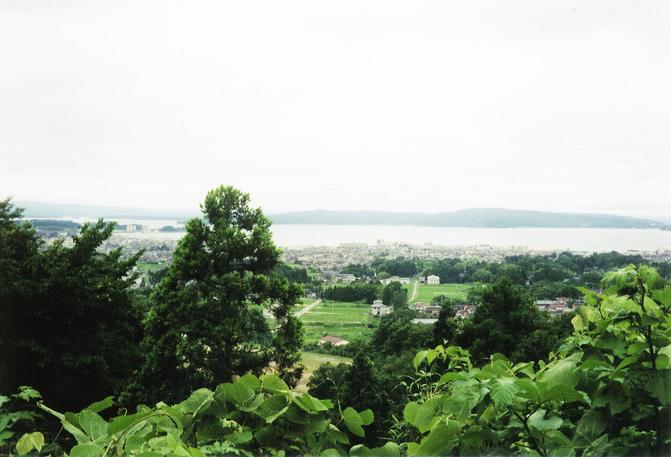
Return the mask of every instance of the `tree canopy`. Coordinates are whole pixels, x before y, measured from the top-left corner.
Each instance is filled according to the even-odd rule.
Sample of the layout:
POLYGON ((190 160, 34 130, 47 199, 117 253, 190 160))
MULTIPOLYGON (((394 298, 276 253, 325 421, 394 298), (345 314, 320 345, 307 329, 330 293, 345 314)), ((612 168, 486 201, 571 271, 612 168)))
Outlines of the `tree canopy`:
POLYGON ((201 206, 204 217, 190 220, 186 225, 186 233, 176 247, 172 264, 154 293, 152 306, 145 321, 145 338, 143 344, 146 358, 138 380, 139 398, 174 400, 201 386, 211 387, 248 372, 259 374, 272 364, 289 383, 295 383, 300 375, 299 354, 302 333, 300 323, 289 311, 301 295, 301 287, 273 274, 280 252, 272 241, 269 221, 258 208, 250 208, 248 195, 232 187, 222 186, 209 192, 201 206), (273 315, 277 323, 275 328, 270 328, 263 315, 264 308, 273 315))

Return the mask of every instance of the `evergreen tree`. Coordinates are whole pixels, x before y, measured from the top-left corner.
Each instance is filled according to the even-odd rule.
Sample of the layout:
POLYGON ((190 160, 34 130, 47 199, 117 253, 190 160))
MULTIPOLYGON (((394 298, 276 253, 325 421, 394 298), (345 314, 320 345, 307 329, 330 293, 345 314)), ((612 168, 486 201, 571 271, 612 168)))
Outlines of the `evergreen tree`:
POLYGON ((441 309, 438 316, 438 320, 435 323, 433 329, 433 347, 448 342, 453 342, 457 331, 457 324, 455 318, 455 313, 454 308, 451 302, 448 300, 441 305, 441 309))
POLYGON ((300 376, 298 348, 301 344, 301 323, 289 312, 301 294, 301 287, 271 273, 277 265, 280 252, 271 239, 270 222, 259 209, 249 208, 249 195, 229 186, 221 186, 207 193, 202 209, 204 218, 190 220, 186 226, 186 234, 177 245, 170 268, 154 293, 154 303, 146 320, 146 334, 143 346, 147 359, 139 374, 138 395, 140 399, 173 401, 184 397, 198 387, 211 387, 248 372, 259 373, 273 367, 290 382, 295 383, 300 376), (265 307, 274 315, 277 327, 270 330, 262 311, 265 307))
POLYGON ((373 363, 369 357, 363 351, 359 351, 355 356, 351 365, 348 369, 343 378, 340 393, 340 400, 343 405, 352 407, 358 411, 368 409, 372 409, 375 419, 375 423, 371 426, 370 433, 367 432, 364 442, 370 444, 375 443, 379 437, 383 432, 382 425, 384 418, 388 417, 388 408, 387 395, 381 391, 381 384, 374 370, 373 363))
POLYGON ((472 317, 464 323, 462 330, 456 339, 461 346, 469 350, 478 363, 486 361, 491 354, 500 353, 514 361, 527 360, 539 360, 546 357, 549 352, 553 351, 566 334, 552 334, 552 330, 562 327, 554 325, 551 316, 539 310, 526 295, 507 278, 503 278, 491 286, 486 286, 482 291, 482 304, 478 305, 472 317))
POLYGON ((11 392, 19 385, 32 385, 50 398, 53 405, 62 409, 75 410, 94 401, 122 391, 139 359, 138 344, 141 338, 140 311, 135 306, 130 286, 135 279, 131 272, 140 254, 124 259, 119 248, 103 254, 98 248, 111 236, 114 225, 101 222, 84 225, 68 246, 61 238, 46 248, 29 224, 18 222, 23 213, 6 200, 0 203, 0 317, 0 352, 0 391, 11 392))

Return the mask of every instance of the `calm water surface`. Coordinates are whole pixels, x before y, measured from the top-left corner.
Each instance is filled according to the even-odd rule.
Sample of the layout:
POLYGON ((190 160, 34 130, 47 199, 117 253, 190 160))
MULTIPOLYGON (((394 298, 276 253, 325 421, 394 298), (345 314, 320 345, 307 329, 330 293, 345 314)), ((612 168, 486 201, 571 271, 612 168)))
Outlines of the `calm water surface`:
MULTIPOLYGON (((532 250, 562 250, 603 252, 612 250, 621 251, 644 251, 671 250, 671 232, 651 229, 514 228, 501 229, 424 227, 412 226, 377 226, 355 225, 346 226, 330 225, 274 225, 272 229, 275 242, 282 247, 325 246, 335 246, 345 243, 357 243, 374 244, 379 240, 389 243, 398 242, 419 245, 430 244, 448 246, 460 246, 488 245, 499 247, 524 246, 532 250)), ((184 233, 170 233, 146 232, 144 233, 121 233, 116 236, 136 238, 141 237, 156 239, 179 239, 184 233)))

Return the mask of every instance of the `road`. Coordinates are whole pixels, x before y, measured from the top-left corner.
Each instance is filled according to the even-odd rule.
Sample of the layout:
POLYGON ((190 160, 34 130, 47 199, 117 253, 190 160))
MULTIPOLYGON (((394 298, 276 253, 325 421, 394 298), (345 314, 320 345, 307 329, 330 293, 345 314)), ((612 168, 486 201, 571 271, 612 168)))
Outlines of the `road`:
POLYGON ((412 303, 415 299, 417 295, 419 282, 416 280, 415 280, 413 289, 412 294, 409 300, 409 303, 412 303))
POLYGON ((296 317, 300 317, 304 314, 308 312, 309 312, 316 307, 321 303, 321 299, 319 299, 309 305, 298 311, 293 315, 296 317))

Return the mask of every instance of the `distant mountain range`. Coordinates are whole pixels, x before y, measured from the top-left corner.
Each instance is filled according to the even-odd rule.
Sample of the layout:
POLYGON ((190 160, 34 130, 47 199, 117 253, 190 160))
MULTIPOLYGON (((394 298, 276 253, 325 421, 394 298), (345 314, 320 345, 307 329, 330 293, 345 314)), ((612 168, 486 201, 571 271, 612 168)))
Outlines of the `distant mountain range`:
POLYGON ((665 223, 649 219, 604 214, 560 213, 492 208, 479 208, 432 214, 368 211, 333 211, 323 210, 305 211, 271 215, 274 224, 319 224, 342 225, 408 225, 438 227, 506 228, 532 227, 537 228, 638 228, 653 229, 665 227, 665 223))
MULTIPOLYGON (((661 220, 604 214, 572 213, 562 213, 494 208, 472 208, 452 212, 432 213, 389 212, 379 211, 341 211, 319 210, 272 214, 268 215, 275 224, 355 225, 409 225, 435 227, 510 228, 641 228, 650 229, 667 228, 671 226, 668 219, 661 220)), ((25 201, 17 201, 16 206, 25 208, 25 216, 29 218, 76 218, 81 217, 114 219, 187 219, 201 216, 197 211, 147 209, 71 204, 56 204, 25 201)))

